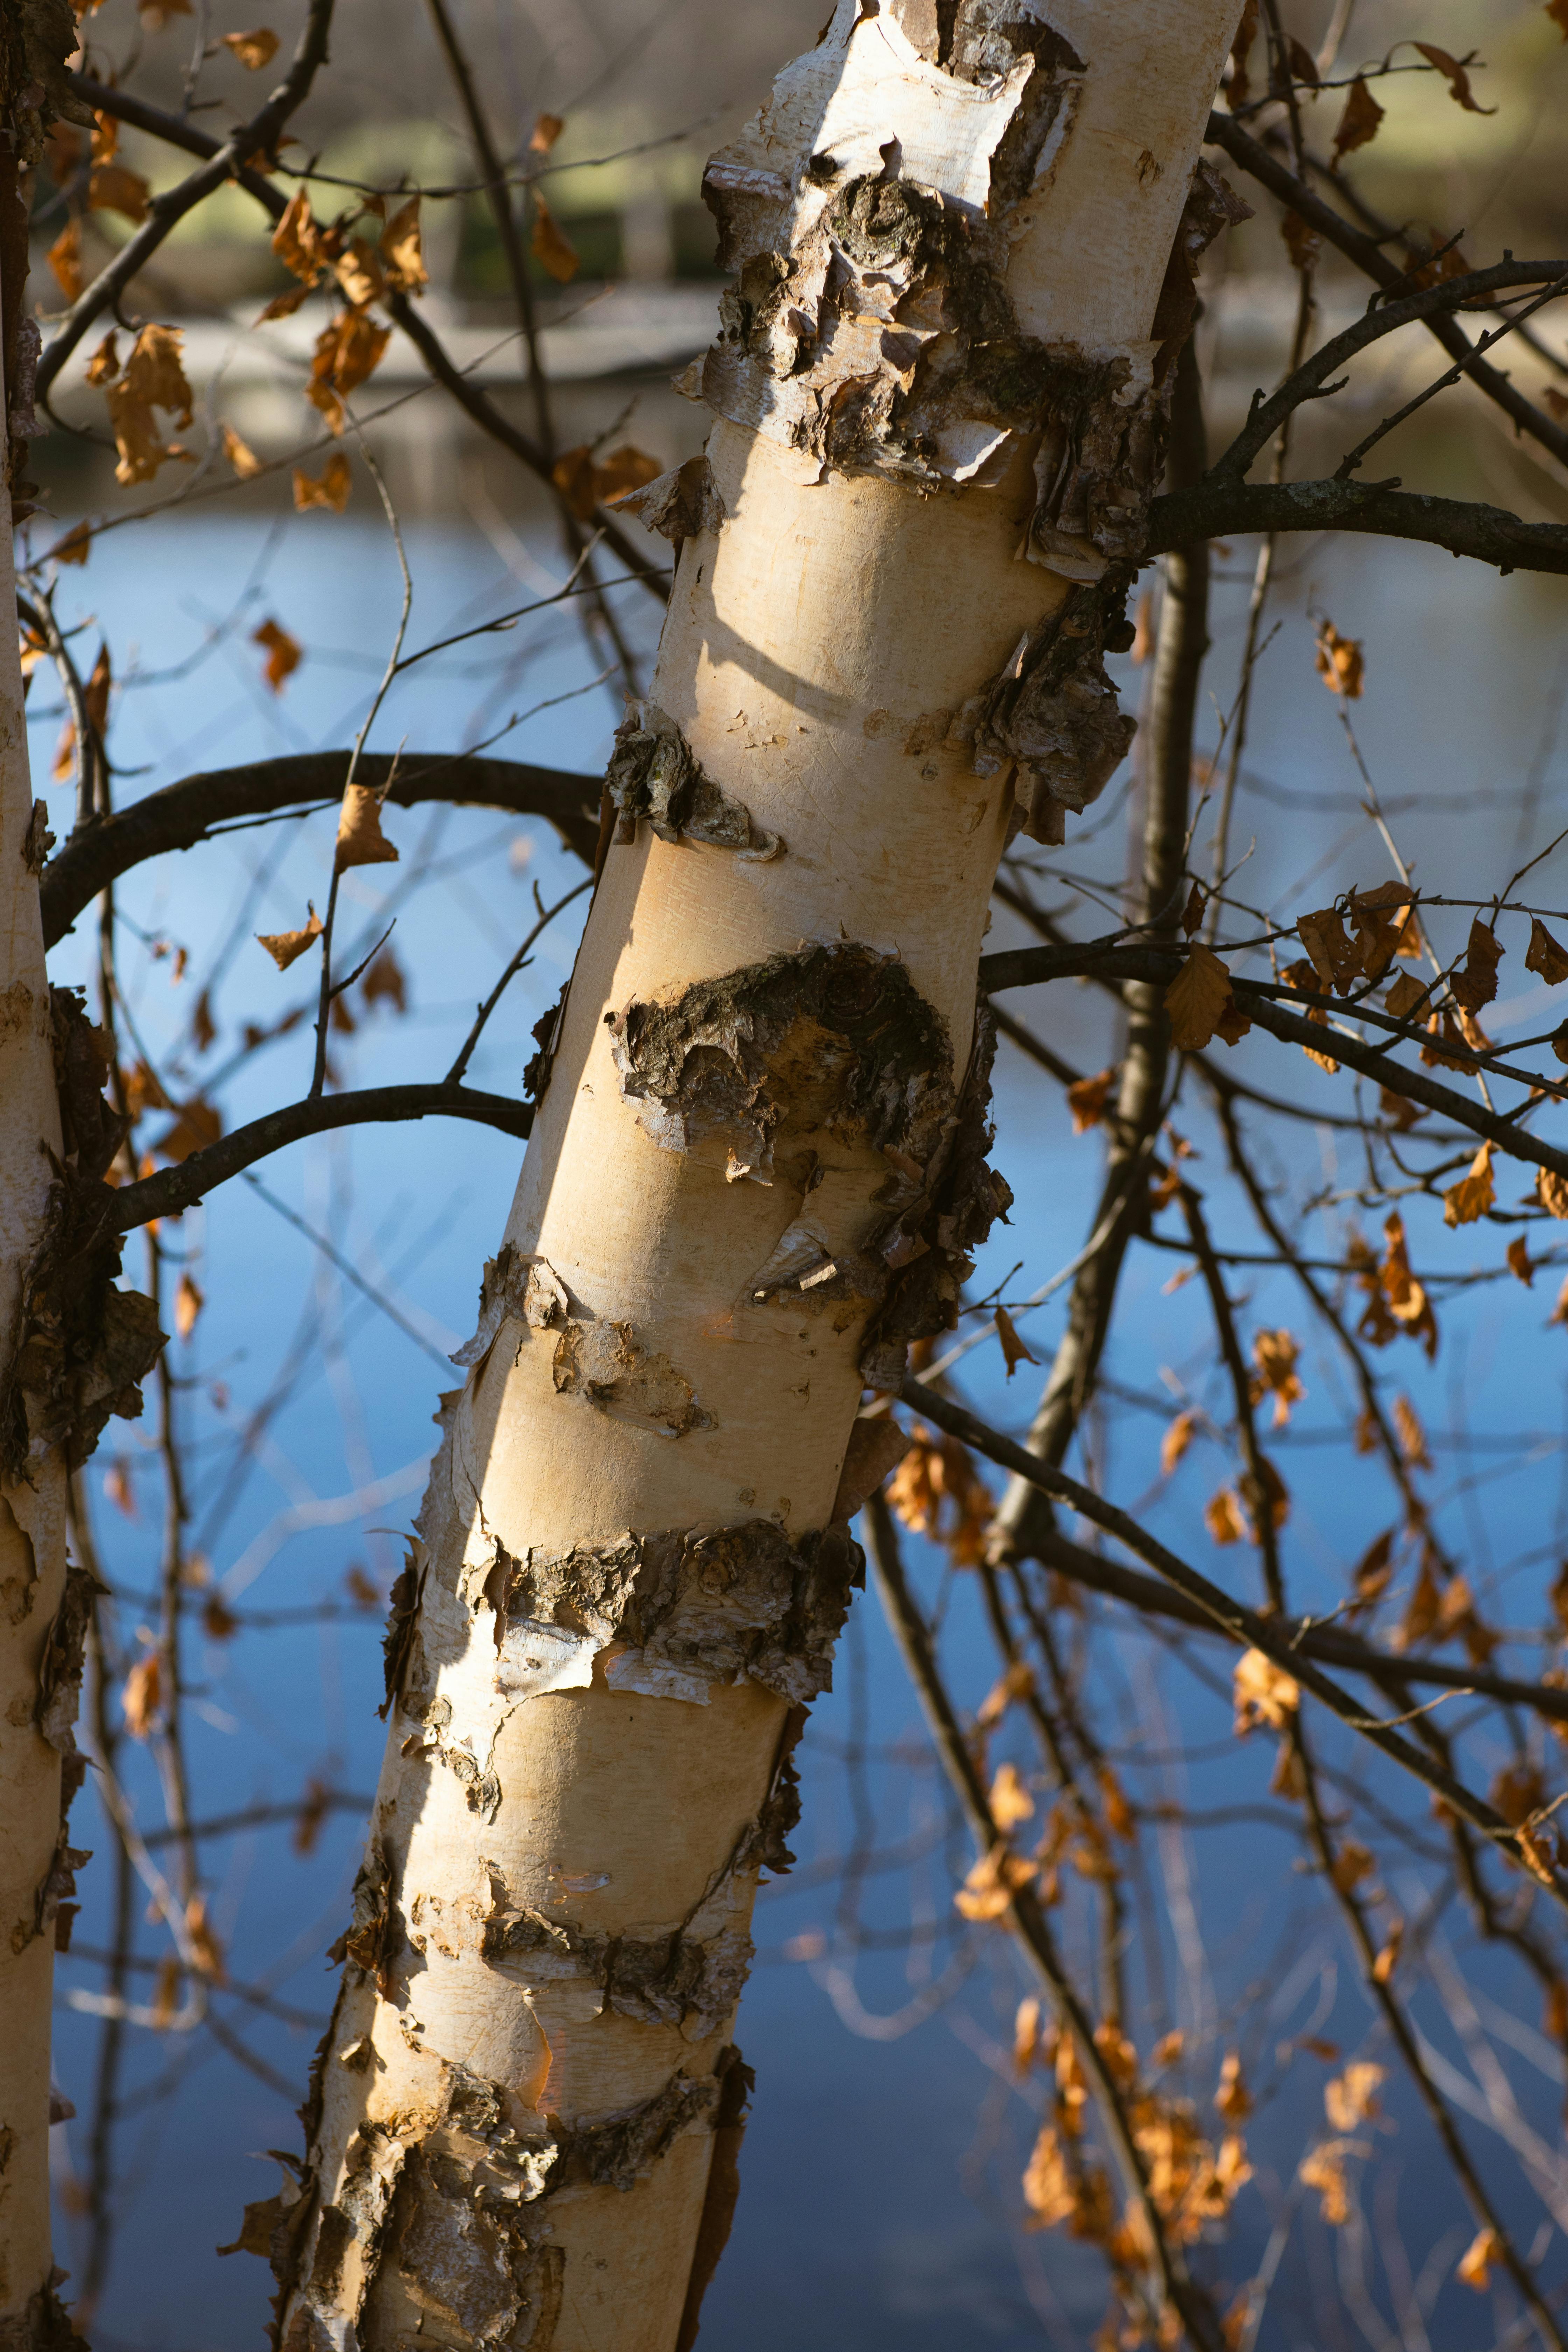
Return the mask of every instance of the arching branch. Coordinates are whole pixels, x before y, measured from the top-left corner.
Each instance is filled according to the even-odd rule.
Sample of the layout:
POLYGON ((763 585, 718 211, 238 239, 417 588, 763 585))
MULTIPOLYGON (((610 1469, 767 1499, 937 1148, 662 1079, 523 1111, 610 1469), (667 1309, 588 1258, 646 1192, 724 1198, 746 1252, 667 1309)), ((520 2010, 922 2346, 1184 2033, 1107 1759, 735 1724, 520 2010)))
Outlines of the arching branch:
POLYGON ((1504 573, 1516 570, 1562 574, 1568 572, 1568 525, 1526 522, 1503 509, 1372 484, 1333 480, 1270 484, 1212 477, 1194 488, 1154 499, 1151 509, 1147 554, 1158 554, 1201 536, 1210 538, 1267 532, 1345 530, 1423 542, 1493 565, 1504 573))
MULTIPOLYGON (((114 814, 74 830, 46 868, 40 887, 46 945, 56 945, 95 896, 129 870, 153 856, 194 847, 220 827, 337 799, 342 792, 350 754, 338 750, 286 756, 190 776, 153 793, 114 814)), ((478 755, 404 752, 396 758, 384 754, 362 755, 357 774, 364 784, 385 788, 388 802, 403 808, 433 802, 489 806, 550 821, 570 849, 591 866, 597 839, 597 779, 478 755)))
POLYGON ((435 1083, 402 1085, 308 1098, 272 1111, 153 1175, 117 1189, 104 1187, 103 1229, 126 1233, 155 1217, 177 1214, 249 1166, 289 1144, 313 1135, 359 1124, 404 1122, 431 1116, 456 1117, 491 1127, 523 1140, 532 1127, 533 1106, 508 1097, 435 1083))

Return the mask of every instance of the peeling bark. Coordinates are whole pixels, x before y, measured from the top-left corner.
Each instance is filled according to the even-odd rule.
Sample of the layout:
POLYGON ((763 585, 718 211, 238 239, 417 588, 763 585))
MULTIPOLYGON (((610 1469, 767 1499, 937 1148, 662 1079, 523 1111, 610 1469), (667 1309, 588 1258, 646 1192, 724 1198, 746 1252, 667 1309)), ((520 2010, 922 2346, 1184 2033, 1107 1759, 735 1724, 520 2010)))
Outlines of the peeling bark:
POLYGON ((689 2345, 733 2203, 743 2079, 731 2039, 760 1871, 785 1867, 798 1799, 791 1757, 860 1570, 845 1521, 893 1457, 854 1430, 866 1383, 897 1388, 910 1339, 951 1327, 973 1250, 1010 1196, 988 1165, 991 1034, 973 989, 992 880, 1022 795, 1032 822, 1091 796, 1121 723, 1099 679, 1164 415, 1159 310, 1235 0, 1149 0, 1049 26, 1023 0, 906 0, 868 16, 851 0, 708 178, 736 278, 719 343, 687 384, 717 411, 704 461, 640 495, 680 550, 656 679, 617 743, 597 887, 568 998, 539 1030, 538 1113, 504 1244, 492 1259, 388 1630, 389 1744, 307 2130, 299 2195, 261 2226, 279 2273, 279 2341, 292 2352, 404 2352, 415 2343, 660 2352, 689 2345))

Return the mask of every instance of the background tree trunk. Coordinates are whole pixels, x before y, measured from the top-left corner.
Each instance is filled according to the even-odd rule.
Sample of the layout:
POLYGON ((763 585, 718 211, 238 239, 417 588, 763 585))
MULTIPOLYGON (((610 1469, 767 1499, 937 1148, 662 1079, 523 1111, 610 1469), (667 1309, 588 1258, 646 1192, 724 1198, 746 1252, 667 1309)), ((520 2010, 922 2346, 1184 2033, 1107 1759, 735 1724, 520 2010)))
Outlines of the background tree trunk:
POLYGON ((707 457, 639 497, 680 551, 656 681, 622 731, 608 785, 615 824, 505 1243, 492 1264, 388 1637, 391 1735, 334 2016, 307 2103, 307 2170, 248 2218, 241 2243, 272 2253, 289 2352, 421 2342, 661 2352, 695 2334, 697 2297, 727 2231, 744 2077, 731 2040, 758 1869, 781 1861, 791 1814, 788 1751, 828 1668, 857 1564, 847 1519, 890 1463, 885 1423, 856 1421, 864 1382, 896 1388, 906 1340, 948 1323, 972 1245, 1006 1196, 984 1170, 989 1038, 975 1027, 974 972, 995 866, 1016 814, 1047 840, 1110 773, 1126 737, 1099 663, 1135 557, 1179 331, 1154 320, 1234 11, 1229 0, 1164 0, 1000 30, 986 3, 861 16, 847 0, 816 49, 781 77, 772 106, 709 173, 737 285, 697 390, 719 414, 707 457))
MULTIPOLYGON (((58 1664, 51 1637, 65 1613, 65 1465, 58 1450, 30 1442, 23 1397, 11 1380, 22 1320, 24 1283, 44 1235, 53 1175, 47 1151, 62 1151, 37 878, 43 855, 41 802, 36 833, 16 632, 13 622, 0 635, 0 1403, 8 1425, 0 1429, 0 2344, 9 2352, 75 2340, 54 2299, 49 2215, 50 2024, 56 1903, 69 1868, 63 1850, 62 1752, 72 1738, 47 1685, 58 1664)), ((0 611, 15 614, 10 488, 0 468, 0 611)), ((82 1622, 76 1631, 73 1689, 79 1685, 82 1622)), ((15 203, 14 177, 0 204, 15 203)))

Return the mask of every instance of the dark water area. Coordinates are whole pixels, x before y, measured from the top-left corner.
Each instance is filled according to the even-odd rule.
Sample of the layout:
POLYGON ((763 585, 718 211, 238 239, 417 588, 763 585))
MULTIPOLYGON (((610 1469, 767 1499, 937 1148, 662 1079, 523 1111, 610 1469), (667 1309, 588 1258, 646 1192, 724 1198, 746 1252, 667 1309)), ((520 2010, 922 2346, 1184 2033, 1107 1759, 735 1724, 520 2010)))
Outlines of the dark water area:
MULTIPOLYGON (((1018 2181, 1046 2094, 1012 2072, 1013 2012, 1027 1986, 1002 1937, 958 1919, 950 1893, 972 1858, 874 1596, 864 1595, 806 1739, 797 1872, 763 1891, 738 2039, 759 2077, 734 2235, 705 2309, 703 2352, 1089 2346, 1104 2310, 1100 2260, 1062 2234, 1024 2233, 1018 2181)), ((172 1262, 188 1254, 206 1306, 175 1360, 195 1475, 191 1538, 243 1631, 228 1641, 189 1630, 194 1810, 204 1819, 298 1801, 310 1780, 363 1796, 378 1769, 381 1611, 352 1598, 350 1568, 384 1591, 435 1443, 430 1418, 508 1211, 520 1152, 503 1135, 434 1123, 347 1133, 289 1150, 162 1234, 172 1262), (236 1484, 234 1438, 283 1370, 287 1389, 236 1484), (393 1321, 288 1216, 323 1234, 398 1312, 393 1321)), ((1131 1934, 1140 1982, 1163 1977, 1163 2021, 1186 2033, 1189 2094, 1207 2102, 1225 2051, 1239 2045, 1258 2105, 1229 2243, 1198 2261, 1237 2284, 1291 2223, 1259 2343, 1270 2352, 1398 2340, 1362 2297, 1363 2236, 1327 2231, 1294 2175, 1330 2071, 1302 2035, 1391 2066, 1360 2163, 1377 2160, 1366 2230, 1411 2268, 1404 2343, 1456 2352, 1515 2342, 1507 2304, 1451 2289, 1425 2328, 1420 2273, 1446 2275, 1472 2232, 1415 2103, 1382 2045, 1345 1945, 1268 1793, 1273 1743, 1233 1738, 1226 1654, 1112 1634, 1100 1734, 1142 1801, 1191 1806, 1194 1827, 1149 1825, 1131 1934)), ((1313 673, 1310 606, 1367 644, 1358 742, 1418 880, 1459 897, 1496 890, 1561 824, 1568 755, 1547 724, 1568 680, 1563 583, 1493 579, 1439 554, 1343 542, 1292 551, 1263 668, 1232 849, 1251 851, 1236 887, 1282 919, 1390 872, 1331 699, 1313 673)), ((217 2257, 247 2200, 269 2195, 334 1983, 323 1953, 344 1922, 363 1821, 345 1805, 300 1853, 286 1819, 214 1838, 204 1849, 214 1925, 240 1977, 286 2012, 218 1991, 210 2031, 128 2027, 114 2264, 93 2331, 100 2352, 237 2352, 260 2342, 268 2282, 251 2256, 217 2257)), ((359 515, 170 520, 105 539, 62 593, 62 616, 109 633, 122 681, 111 737, 123 799, 203 767, 349 740, 387 655, 401 584, 385 532, 359 515), (306 650, 280 698, 264 688, 252 631, 273 616, 306 650)), ((1567 1541, 1563 1448, 1564 1330, 1546 1324, 1560 1276, 1548 1270, 1527 1299, 1510 1278, 1436 1287, 1445 1340, 1435 1364, 1406 1344, 1386 1366, 1432 1433, 1456 1439, 1427 1486, 1489 1621, 1531 1627, 1567 1541)), ((393 944, 412 992, 404 1017, 379 1004, 332 1045, 343 1085, 438 1076, 522 929, 582 877, 545 828, 479 809, 389 815, 405 865, 349 877, 350 937, 371 944, 405 878, 393 944)), ((154 1060, 184 1054, 194 987, 215 963, 219 1066, 246 1021, 272 1024, 306 992, 272 968, 251 935, 293 928, 325 893, 331 816, 234 835, 133 876, 121 888, 128 1013, 154 1060)), ((1180 1397, 1224 1407, 1198 1283, 1168 1288, 1185 1257, 1142 1245, 1131 1256, 1109 1379, 1121 1402, 1094 1430, 1100 1481, 1206 1572, 1250 1593, 1253 1556, 1209 1543, 1201 1512, 1229 1466, 1206 1440, 1160 1486, 1158 1444, 1180 1397)), ((596 775, 619 711, 568 608, 439 657, 397 689, 372 748, 476 742, 523 711, 499 752, 596 775)), ((1295 1605, 1327 1611, 1392 1507, 1373 1467, 1338 1443, 1345 1381, 1278 1271, 1238 1269, 1247 1321, 1298 1330, 1307 1398, 1276 1447, 1292 1499, 1287 1551, 1295 1605)), ((975 1281, 1026 1298, 1082 1246, 1101 1162, 1099 1137, 1072 1138, 1060 1098, 1007 1046, 999 1062, 996 1161, 1018 1196, 975 1281)), ((77 1811, 84 1907, 57 1982, 58 2081, 79 2115, 56 2131, 61 2263, 80 2271, 80 2198, 110 1923, 109 1835, 89 1785, 77 1811)), ((408 526, 416 643, 531 600, 561 560, 523 520, 516 539, 426 518, 408 526)), ((1466 1948, 1458 1911, 1446 1919, 1560 2213, 1562 2070, 1516 1965, 1466 1948)), ((123 1637, 153 1618, 161 1499, 145 1423, 111 1423, 87 1481, 123 1637)), ((533 1025, 569 968, 579 908, 551 929, 484 1039, 471 1082, 516 1094, 533 1025)), ((976 1706, 995 1670, 973 1586, 914 1538, 908 1550, 960 1705, 976 1706)), ((1043 901, 1065 906, 1067 880, 1114 900, 1128 820, 1124 776, 1052 856, 1043 901)), ((1022 993, 1009 1007, 1084 1071, 1115 1058, 1110 1018, 1086 986, 1022 993)), ((1283 1208, 1356 1180, 1343 1133, 1294 1125, 1264 1155, 1283 1208)), ((222 1090, 230 1126, 304 1089, 308 1028, 250 1055, 222 1090)), ((1432 2001, 1420 2021, 1483 2168, 1501 2148, 1459 2027, 1432 2001)), ((1406 1210, 1416 1266, 1494 1276, 1507 1238, 1483 1223, 1447 1235, 1432 1202, 1406 1210)), ((1348 1087, 1256 1034, 1226 1064, 1255 1085, 1330 1110, 1348 1087)), ((1252 549, 1221 559, 1208 746, 1232 692, 1252 549)), ((1020 1434, 1039 1373, 1005 1381, 994 1343, 965 1358, 960 1377, 974 1407, 1020 1434)), ((1488 1025, 1500 1039, 1544 1030, 1563 1008, 1512 956, 1488 1025)), ((1236 1198, 1201 1107, 1177 1108, 1215 1227, 1238 1224, 1236 1198)), ((145 1833, 163 1819, 148 1753, 126 1742, 120 1769, 145 1833)), ((1402 1910, 1416 1919, 1443 1874, 1405 1858, 1387 1864, 1402 1910)), ((43 671, 33 682, 35 772, 47 779, 59 722, 43 671)), ((1341 1203, 1300 1218, 1317 1255, 1337 1255, 1351 1212, 1341 1203)), ((163 1931, 142 1926, 132 1997, 146 2020, 163 1931)), ((1062 1328, 1061 1290, 1019 1326, 1044 1360, 1062 1328)), ((90 982, 91 917, 56 956, 57 978, 90 982)), ((1568 902, 1568 857, 1560 850, 1531 878, 1542 904, 1568 902)), ((1549 2278, 1565 2273, 1561 2231, 1541 2250, 1549 2278)), ((1538 1654, 1520 1645, 1498 1663, 1534 1674, 1538 1654)), ((1000 912, 989 945, 1023 939, 1000 912)))

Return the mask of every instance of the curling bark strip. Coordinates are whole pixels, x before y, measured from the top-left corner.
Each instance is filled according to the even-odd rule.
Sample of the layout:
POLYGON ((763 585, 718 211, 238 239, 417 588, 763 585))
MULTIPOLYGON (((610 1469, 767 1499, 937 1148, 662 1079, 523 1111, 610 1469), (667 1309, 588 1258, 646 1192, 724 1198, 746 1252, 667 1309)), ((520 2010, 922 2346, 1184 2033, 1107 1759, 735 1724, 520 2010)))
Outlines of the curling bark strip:
POLYGON ((343 1985, 306 2102, 307 2154, 238 2241, 272 2257, 287 2352, 389 2352, 403 2343, 655 2352, 688 2345, 729 2221, 747 2077, 732 2037, 759 1869, 783 1866, 794 1803, 789 1758, 860 1571, 847 1522, 890 1462, 886 1431, 855 1420, 864 1381, 896 1387, 909 1339, 950 1324, 970 1250, 1008 1196, 985 1165, 990 1025, 975 1017, 975 970, 996 861, 1016 823, 1047 839, 1103 783, 1129 733, 1102 674, 1160 457, 1170 367, 1191 317, 1191 263, 1228 199, 1194 163, 1235 13, 1229 0, 1163 0, 1041 16, 991 0, 862 13, 849 0, 707 181, 735 278, 718 343, 687 385, 717 414, 705 460, 643 495, 679 557, 656 679, 623 728, 607 784, 616 820, 567 1001, 549 1036, 533 1136, 504 1242, 490 1265, 388 1634, 389 1746, 343 1952, 343 1985))

